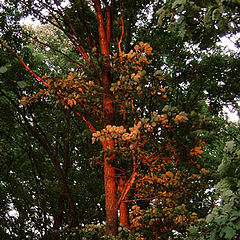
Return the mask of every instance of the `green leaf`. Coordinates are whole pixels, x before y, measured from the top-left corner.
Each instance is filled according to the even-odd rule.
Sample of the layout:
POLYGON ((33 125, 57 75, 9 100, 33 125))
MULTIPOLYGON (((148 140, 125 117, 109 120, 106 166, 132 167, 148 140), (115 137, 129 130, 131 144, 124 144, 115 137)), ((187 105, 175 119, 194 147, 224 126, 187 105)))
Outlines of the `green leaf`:
POLYGON ((232 208, 232 204, 227 204, 223 206, 224 213, 225 212, 231 212, 232 208))
POLYGON ((228 220, 228 217, 225 215, 222 215, 218 216, 215 220, 215 222, 219 225, 225 225, 228 220))
POLYGON ((172 7, 173 9, 176 8, 177 5, 185 4, 186 2, 186 0, 175 0, 177 1, 173 2, 172 7))
POLYGON ((232 239, 236 234, 236 230, 228 226, 224 226, 226 227, 223 227, 221 232, 222 234, 222 232, 225 233, 225 239, 232 239))
POLYGON ((212 222, 212 221, 214 217, 214 215, 213 214, 209 214, 206 218, 206 222, 208 223, 212 222))
POLYGON ((214 9, 212 13, 212 20, 220 20, 218 19, 222 16, 221 15, 219 11, 219 9, 214 9))
POLYGON ((166 15, 166 10, 162 8, 163 9, 158 10, 158 16, 159 14, 158 23, 160 25, 162 25, 162 21, 163 19, 166 15))
POLYGON ((0 67, 0 73, 4 73, 9 69, 5 66, 1 66, 3 67, 0 67))
POLYGON ((226 145, 224 149, 225 151, 232 152, 235 145, 235 143, 233 140, 231 141, 226 142, 226 145))
POLYGON ((18 81, 17 83, 20 88, 24 88, 28 86, 28 84, 24 81, 18 81))
POLYGON ((225 197, 229 197, 233 195, 234 193, 229 189, 225 191, 224 190, 223 196, 225 197))
POLYGON ((195 234, 198 233, 198 228, 195 226, 190 226, 188 229, 188 230, 191 234, 195 234))
POLYGON ((240 230, 240 221, 238 221, 234 226, 236 230, 240 230))
POLYGON ((231 211, 231 216, 233 216, 240 217, 240 211, 234 210, 231 211))

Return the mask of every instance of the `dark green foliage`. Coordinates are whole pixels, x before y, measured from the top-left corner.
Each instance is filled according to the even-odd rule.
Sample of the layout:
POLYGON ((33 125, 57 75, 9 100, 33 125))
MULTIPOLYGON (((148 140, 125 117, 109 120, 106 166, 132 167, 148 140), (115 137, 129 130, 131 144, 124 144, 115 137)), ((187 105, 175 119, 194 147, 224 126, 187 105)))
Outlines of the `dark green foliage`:
POLYGON ((217 196, 219 196, 219 202, 217 206, 213 208, 210 214, 207 216, 206 221, 211 229, 211 233, 209 233, 209 239, 239 239, 240 235, 240 179, 240 172, 239 165, 240 161, 239 134, 239 126, 233 126, 238 131, 237 138, 226 143, 224 158, 218 168, 218 172, 220 177, 220 180, 216 186, 217 196))
POLYGON ((225 0, 221 1, 215 0, 211 1, 207 1, 173 0, 169 0, 160 8, 159 12, 159 21, 160 25, 165 24, 170 32, 175 32, 182 38, 193 41, 193 43, 200 43, 201 48, 205 49, 211 46, 219 40, 219 38, 228 34, 235 34, 239 32, 240 24, 239 20, 239 16, 240 2, 237 0, 225 0))

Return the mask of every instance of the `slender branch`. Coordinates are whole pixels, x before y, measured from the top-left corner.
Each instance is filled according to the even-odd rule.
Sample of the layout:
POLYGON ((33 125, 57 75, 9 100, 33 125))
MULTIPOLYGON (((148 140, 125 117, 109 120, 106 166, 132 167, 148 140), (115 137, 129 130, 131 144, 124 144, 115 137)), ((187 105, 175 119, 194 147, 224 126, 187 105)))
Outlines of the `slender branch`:
POLYGON ((113 22, 117 8, 116 7, 116 1, 115 0, 111 0, 110 9, 112 20, 111 18, 112 22, 113 24, 113 22))
POLYGON ((81 54, 85 61, 88 61, 89 58, 83 46, 79 44, 77 44, 70 34, 65 30, 61 24, 56 16, 51 12, 50 13, 53 18, 54 18, 57 23, 58 24, 54 24, 52 21, 48 20, 50 23, 57 27, 65 33, 65 34, 73 44, 76 48, 80 54, 81 54))
POLYGON ((100 44, 101 49, 101 53, 106 56, 109 57, 109 47, 107 45, 107 40, 105 28, 105 24, 102 11, 101 6, 100 0, 93 0, 94 6, 95 12, 96 10, 96 14, 98 25, 98 29, 100 44))
POLYGON ((129 200, 125 200, 122 202, 128 202, 141 201, 145 201, 152 200, 156 198, 156 195, 155 197, 143 198, 133 199, 129 200))
POLYGON ((84 27, 84 29, 87 34, 89 42, 92 44, 92 47, 96 47, 96 43, 94 39, 94 37, 88 27, 88 25, 84 18, 85 17, 80 16, 82 15, 81 11, 85 11, 85 7, 82 1, 77 1, 76 5, 77 7, 78 16, 84 27))
MULTIPOLYGON (((4 132, 1 130, 0 129, 0 134, 6 137, 9 141, 9 142, 13 142, 15 144, 20 148, 27 153, 29 151, 20 144, 12 137, 8 135, 4 132)), ((2 92, 1 88, 0 91, 1 92, 2 92)))
POLYGON ((131 176, 125 186, 122 192, 121 196, 118 201, 117 203, 117 207, 119 207, 121 203, 124 199, 131 188, 135 180, 137 174, 136 170, 138 166, 136 165, 135 164, 132 175, 131 176))
POLYGON ((24 67, 28 72, 38 80, 44 85, 48 88, 50 88, 50 85, 47 83, 41 78, 34 73, 21 59, 15 52, 11 49, 0 39, 0 44, 8 50, 14 57, 18 59, 18 60, 24 67))
POLYGON ((30 124, 28 120, 19 107, 9 96, 2 91, 0 90, 4 95, 11 103, 17 110, 20 114, 25 122, 25 125, 27 130, 38 141, 40 145, 44 148, 52 162, 57 173, 60 181, 64 189, 64 191, 69 202, 72 214, 72 219, 75 221, 72 223, 77 224, 77 222, 78 222, 76 213, 75 204, 74 204, 70 190, 65 178, 61 167, 57 157, 53 150, 53 149, 50 148, 50 146, 45 140, 39 132, 30 124))
MULTIPOLYGON (((64 18, 63 12, 63 8, 58 4, 58 8, 61 8, 62 11, 59 11, 55 9, 50 5, 46 4, 46 2, 44 1, 40 1, 40 4, 48 9, 49 13, 53 18, 56 22, 57 23, 55 23, 47 17, 43 15, 44 14, 40 11, 39 11, 32 9, 30 10, 34 12, 34 14, 38 15, 39 18, 50 23, 65 33, 65 34, 69 39, 84 59, 84 60, 88 61, 89 58, 84 48, 81 44, 77 44, 76 42, 69 33, 65 30, 63 26, 60 22, 59 20, 59 16, 57 17, 54 13, 58 14, 59 15, 63 18, 64 18)), ((25 3, 23 2, 24 5, 29 8, 29 6, 25 3)))
POLYGON ((124 31, 124 24, 122 12, 122 8, 120 11, 121 11, 121 19, 122 29, 121 36, 119 40, 119 42, 117 39, 118 44, 118 48, 120 57, 120 59, 122 59, 121 54, 121 44, 123 39, 124 31))
MULTIPOLYGON (((66 18, 65 16, 64 20, 66 24, 67 25, 68 25, 73 34, 76 38, 78 42, 78 43, 82 41, 83 41, 91 48, 92 46, 89 40, 85 38, 80 36, 81 35, 78 35, 75 29, 70 17, 69 18, 69 13, 68 15, 67 11, 65 11, 66 18)), ((85 29, 86 31, 86 28, 85 29)))
POLYGON ((55 16, 56 15, 52 12, 54 11, 50 11, 51 16, 53 17, 56 22, 56 23, 51 20, 45 16, 40 12, 36 12, 37 15, 38 13, 39 18, 50 23, 57 28, 61 30, 65 34, 75 47, 85 60, 87 61, 89 58, 84 49, 83 46, 77 44, 70 34, 67 32, 59 21, 59 18, 55 16))
POLYGON ((83 65, 79 63, 79 62, 74 59, 70 57, 66 54, 59 50, 54 48, 50 45, 44 42, 40 41, 37 37, 33 37, 30 35, 26 33, 22 33, 25 35, 30 38, 34 40, 38 43, 45 46, 50 48, 53 51, 57 53, 59 53, 63 55, 65 57, 72 62, 76 64, 80 67, 84 69, 85 71, 89 71, 88 68, 87 68, 83 65))
MULTIPOLYGON (((22 60, 15 52, 11 49, 1 40, 0 39, 0 44, 5 47, 8 51, 12 53, 12 54, 24 67, 28 72, 38 80, 45 86, 49 89, 51 88, 50 85, 41 78, 30 69, 22 60)), ((73 111, 78 117, 82 118, 83 121, 87 123, 88 126, 91 131, 92 132, 96 132, 96 131, 92 124, 83 116, 67 103, 63 97, 61 95, 59 91, 57 91, 57 95, 60 99, 64 105, 65 105, 73 111)))
POLYGON ((62 15, 63 8, 62 9, 61 4, 57 3, 59 1, 55 0, 54 0, 55 4, 53 5, 54 4, 50 4, 50 5, 45 2, 47 1, 43 1, 41 0, 40 3, 44 6, 50 11, 54 12, 62 17, 64 17, 63 14, 62 15), (57 6, 57 7, 57 11, 56 8, 55 10, 53 6, 57 6), (58 9, 61 9, 62 11, 59 11, 58 9))
MULTIPOLYGON (((66 23, 70 28, 73 34, 77 37, 78 41, 79 42, 80 42, 79 38, 80 36, 81 40, 86 42, 90 47, 94 46, 94 42, 92 41, 92 45, 90 44, 88 39, 82 37, 77 34, 67 11, 64 10, 58 2, 57 7, 61 9, 61 11, 58 11, 54 9, 54 8, 47 4, 41 1, 43 5, 47 7, 50 11, 50 14, 53 15, 54 19, 58 22, 59 25, 59 17, 56 17, 54 14, 54 12, 61 15, 63 21, 67 20, 66 23), (64 15, 65 13, 65 17, 64 15)), ((89 35, 89 31, 85 24, 86 23, 81 17, 80 19, 84 26, 84 28, 87 33, 90 40, 92 40, 92 38, 90 33, 89 35)), ((57 2, 57 0, 54 0, 54 2, 57 2)), ((79 16, 81 15, 80 13, 79 16)))
POLYGON ((110 45, 111 36, 112 26, 112 19, 110 6, 107 4, 106 6, 106 10, 107 24, 107 28, 106 33, 107 43, 109 47, 110 45))
POLYGON ((228 131, 224 129, 225 134, 226 133, 231 137, 239 144, 240 144, 240 141, 232 134, 228 131))
MULTIPOLYGON (((33 114, 31 109, 29 109, 31 116, 33 124, 35 124, 35 126, 38 130, 42 137, 43 137, 45 141, 48 145, 49 146, 51 146, 51 142, 48 137, 40 126, 35 119, 34 114, 33 114)), ((25 116, 26 114, 25 109, 23 109, 25 116)), ((52 147, 52 151, 53 153, 53 149, 52 147)))
POLYGON ((64 159, 63 167, 65 178, 67 177, 68 173, 68 171, 71 165, 70 152, 70 140, 69 142, 70 134, 70 129, 71 125, 69 116, 65 116, 66 120, 66 127, 65 134, 66 134, 64 138, 63 139, 64 150, 63 155, 63 161, 64 159))
POLYGON ((125 51, 128 52, 130 51, 131 47, 132 33, 134 22, 133 22, 136 17, 136 13, 137 7, 136 8, 137 0, 133 0, 131 1, 130 10, 131 14, 130 15, 128 19, 127 18, 126 34, 126 38, 125 51))

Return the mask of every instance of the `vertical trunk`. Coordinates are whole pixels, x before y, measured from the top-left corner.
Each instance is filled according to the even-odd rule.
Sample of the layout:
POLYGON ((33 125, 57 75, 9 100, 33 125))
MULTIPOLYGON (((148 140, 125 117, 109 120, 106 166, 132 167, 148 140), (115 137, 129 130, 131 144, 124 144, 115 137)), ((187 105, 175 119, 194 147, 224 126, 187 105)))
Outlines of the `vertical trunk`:
POLYGON ((59 232, 56 232, 59 230, 62 223, 63 212, 64 204, 64 199, 63 201, 64 196, 61 195, 58 200, 58 211, 57 213, 53 215, 54 221, 53 229, 54 231, 52 232, 50 237, 48 237, 52 240, 58 240, 60 239, 59 232))
POLYGON ((58 200, 58 211, 55 215, 54 213, 54 222, 53 229, 55 230, 59 230, 60 227, 62 222, 63 213, 64 203, 64 199, 63 201, 64 196, 61 195, 58 200))
MULTIPOLYGON (((77 216, 76 211, 75 205, 73 200, 72 195, 66 180, 66 177, 63 172, 58 159, 56 155, 56 151, 54 154, 52 151, 49 146, 51 145, 47 140, 47 139, 42 137, 29 123, 25 116, 22 115, 24 119, 26 122, 26 127, 33 136, 36 137, 36 138, 40 144, 45 150, 50 158, 53 164, 59 178, 59 180, 63 186, 64 192, 69 203, 70 209, 72 213, 72 217, 70 221, 70 225, 74 227, 76 227, 78 224, 77 216)), ((43 133, 43 131, 40 132, 43 133)))
MULTIPOLYGON (((105 125, 112 125, 114 120, 114 111, 112 98, 110 90, 111 85, 110 68, 110 52, 109 48, 111 32, 111 21, 109 11, 107 11, 107 29, 105 29, 105 23, 101 6, 101 0, 93 0, 95 10, 98 24, 98 30, 101 53, 106 56, 107 60, 104 65, 102 71, 102 85, 104 88, 105 93, 103 98, 104 120, 105 125)), ((114 146, 115 144, 114 140, 107 140, 103 142, 103 148, 107 151, 104 156, 104 173, 105 195, 106 218, 107 230, 107 235, 112 236, 116 236, 117 234, 118 221, 117 198, 116 177, 115 168, 113 167, 111 162, 113 161, 115 157, 114 153, 111 153, 114 150, 114 146)))
POLYGON ((54 155, 51 154, 49 155, 52 160, 53 163, 58 175, 60 181, 63 187, 64 191, 65 194, 69 204, 70 209, 72 214, 69 224, 70 226, 75 227, 78 225, 78 221, 76 211, 75 203, 74 203, 70 189, 68 185, 65 177, 63 172, 57 159, 54 155))
MULTIPOLYGON (((115 154, 111 151, 114 151, 115 142, 111 139, 112 140, 107 140, 103 142, 103 147, 106 152, 104 156, 104 173, 105 195, 105 204, 106 212, 107 234, 110 236, 116 236, 117 234, 118 219, 117 208, 117 197, 116 178, 116 174, 115 169, 112 165, 112 160, 113 162, 115 158, 115 154)), ((109 75, 106 70, 103 74, 103 80, 105 91, 105 95, 103 99, 103 105, 105 113, 104 117, 105 125, 112 125, 114 118, 114 111, 113 106, 112 99, 109 93, 110 79, 109 75)))
POLYGON ((120 216, 119 217, 119 224, 122 228, 123 227, 129 228, 128 211, 128 210, 127 206, 125 202, 122 202, 119 207, 120 216))
MULTIPOLYGON (((117 195, 115 170, 110 161, 114 160, 115 156, 111 154, 109 157, 109 153, 105 153, 104 160, 104 173, 105 193, 105 201, 106 215, 107 231, 107 235, 112 236, 116 236, 117 234, 118 219, 117 210, 117 195)), ((104 149, 110 151, 114 150, 114 142, 113 140, 109 140, 104 143, 104 149)))
MULTIPOLYGON (((119 225, 122 227, 127 227, 128 229, 129 225, 128 214, 128 209, 126 203, 122 201, 120 204, 119 209, 119 214, 120 212, 119 219, 119 225)), ((126 180, 123 178, 122 178, 119 180, 119 184, 118 188, 120 192, 121 194, 123 190, 126 183, 126 180)))

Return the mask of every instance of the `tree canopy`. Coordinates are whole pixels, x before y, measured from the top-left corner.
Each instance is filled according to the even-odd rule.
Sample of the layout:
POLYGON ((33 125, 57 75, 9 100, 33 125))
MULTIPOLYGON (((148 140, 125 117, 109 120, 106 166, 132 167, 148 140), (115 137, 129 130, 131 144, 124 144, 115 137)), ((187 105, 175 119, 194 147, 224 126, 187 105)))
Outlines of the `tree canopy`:
POLYGON ((230 106, 238 112, 240 86, 239 51, 227 51, 217 44, 219 37, 239 34, 239 1, 199 1, 177 0, 173 1, 85 0, 67 1, 45 0, 24 1, 7 0, 0 3, 0 42, 1 46, 0 65, 0 184, 1 192, 0 237, 4 239, 206 239, 238 239, 240 233, 239 196, 239 143, 238 124, 229 124, 224 115, 224 107, 230 106), (20 20, 28 16, 39 20, 40 24, 33 26, 20 24, 20 20))

